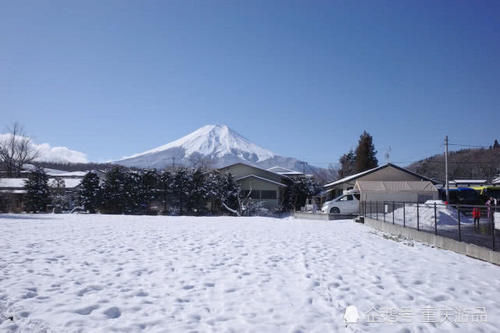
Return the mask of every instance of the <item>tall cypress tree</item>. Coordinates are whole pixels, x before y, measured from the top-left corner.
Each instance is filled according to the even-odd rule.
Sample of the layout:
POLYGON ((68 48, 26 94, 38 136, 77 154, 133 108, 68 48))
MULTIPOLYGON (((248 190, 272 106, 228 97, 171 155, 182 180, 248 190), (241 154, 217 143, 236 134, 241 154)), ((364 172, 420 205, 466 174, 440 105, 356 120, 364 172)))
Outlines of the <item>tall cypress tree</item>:
POLYGON ((129 186, 127 184, 129 180, 126 172, 119 167, 115 167, 107 172, 102 191, 102 208, 105 213, 116 214, 124 214, 129 205, 129 194, 127 191, 129 186))
POLYGON ((98 208, 100 203, 100 199, 101 191, 99 178, 96 173, 91 171, 86 174, 83 179, 81 183, 79 194, 79 201, 83 208, 91 213, 95 213, 98 208))
POLYGON ((355 168, 357 173, 374 168, 378 166, 378 161, 376 157, 377 152, 373 143, 373 139, 371 135, 365 131, 364 131, 359 140, 358 146, 355 152, 355 168))
POLYGON ((28 212, 43 212, 47 210, 47 206, 50 202, 50 193, 48 183, 48 177, 45 172, 42 168, 37 168, 27 176, 28 178, 25 183, 26 196, 25 197, 25 207, 28 212))
POLYGON ((355 173, 356 173, 356 160, 354 152, 353 153, 352 148, 348 153, 344 154, 339 160, 340 168, 338 171, 338 179, 340 179, 351 175, 355 173))

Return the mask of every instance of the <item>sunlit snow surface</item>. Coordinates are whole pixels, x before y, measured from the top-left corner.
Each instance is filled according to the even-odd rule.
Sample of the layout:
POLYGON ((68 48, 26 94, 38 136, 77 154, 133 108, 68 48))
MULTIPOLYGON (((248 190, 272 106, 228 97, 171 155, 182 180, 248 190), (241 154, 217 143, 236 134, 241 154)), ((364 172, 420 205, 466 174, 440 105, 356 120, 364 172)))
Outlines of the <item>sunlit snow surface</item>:
POLYGON ((288 219, 215 217, 211 218, 84 215, 0 215, 0 332, 114 332, 187 332, 357 332, 500 332, 500 267, 447 251, 436 249, 417 243, 392 239, 365 226, 349 221, 307 221, 288 219), (439 309, 485 307, 487 317, 485 323, 454 323, 450 320, 443 323, 424 323, 417 314, 409 323, 369 323, 367 313, 373 308, 409 309, 416 313, 424 308, 439 309), (344 320, 346 307, 354 304, 360 316, 356 323, 346 326, 344 320))

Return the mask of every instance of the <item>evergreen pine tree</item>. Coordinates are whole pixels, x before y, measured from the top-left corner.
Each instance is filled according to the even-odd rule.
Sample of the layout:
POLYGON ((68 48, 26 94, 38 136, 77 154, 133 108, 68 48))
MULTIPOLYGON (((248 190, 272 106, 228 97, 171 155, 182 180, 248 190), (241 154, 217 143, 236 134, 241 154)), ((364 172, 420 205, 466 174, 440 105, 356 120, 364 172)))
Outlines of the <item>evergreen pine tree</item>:
POLYGON ((101 191, 99 178, 97 174, 91 171, 86 174, 82 180, 79 192, 79 202, 82 207, 86 210, 91 213, 95 213, 99 207, 100 201, 100 197, 101 191))
POLYGON ((239 204, 239 198, 240 188, 238 184, 234 180, 233 176, 229 173, 230 174, 223 173, 219 173, 217 177, 218 183, 218 189, 217 194, 220 201, 220 205, 224 208, 226 212, 228 211, 234 214, 241 214, 241 208, 239 204))
POLYGON ((176 172, 173 179, 172 188, 173 194, 176 201, 176 205, 179 210, 179 215, 183 215, 185 210, 189 194, 190 174, 186 168, 179 168, 176 172))
POLYGON ((124 190, 123 196, 125 205, 124 210, 125 214, 141 214, 145 206, 144 192, 142 188, 142 177, 140 172, 136 171, 130 171, 125 173, 124 190))
POLYGON ((167 214, 168 210, 169 202, 172 192, 173 176, 169 171, 165 170, 166 171, 163 171, 159 177, 158 192, 158 196, 162 203, 162 214, 167 214))
POLYGON ((298 210, 306 204, 306 199, 316 194, 321 190, 321 186, 312 179, 307 177, 301 177, 301 178, 293 180, 288 186, 285 192, 283 204, 283 210, 287 211, 290 210, 298 210))
POLYGON ((376 157, 377 150, 376 152, 373 142, 373 139, 371 135, 365 131, 364 131, 359 140, 358 146, 355 152, 355 172, 357 173, 374 168, 378 166, 378 161, 376 157))
POLYGON ((187 207, 188 212, 197 215, 199 215, 206 211, 206 206, 207 202, 208 194, 206 187, 206 178, 204 174, 201 169, 197 169, 192 173, 191 180, 189 184, 189 195, 187 198, 186 209, 187 207))
POLYGON ((47 206, 50 202, 50 193, 48 183, 48 177, 45 172, 42 168, 37 168, 29 174, 25 184, 26 195, 25 196, 25 205, 26 211, 31 212, 43 212, 47 210, 47 206))
POLYGON ((60 212, 64 209, 69 208, 69 198, 66 194, 65 182, 64 179, 58 178, 53 178, 49 183, 49 189, 51 193, 50 197, 51 197, 52 206, 54 207, 54 212, 60 212))
POLYGON ((143 170, 141 176, 140 193, 139 197, 141 202, 139 203, 142 208, 142 213, 150 214, 153 213, 150 209, 151 204, 158 199, 160 179, 158 173, 154 170, 143 170))
POLYGON ((338 179, 340 179, 351 175, 356 173, 356 160, 354 152, 353 153, 352 148, 348 153, 344 154, 339 160, 340 168, 338 171, 338 179))
POLYGON ((129 207, 129 194, 127 191, 130 186, 127 185, 128 179, 128 175, 119 167, 115 167, 106 173, 106 178, 104 182, 102 190, 101 205, 103 212, 113 214, 124 214, 129 207))
POLYGON ((497 149, 500 148, 500 145, 497 139, 496 138, 493 145, 493 149, 497 149))

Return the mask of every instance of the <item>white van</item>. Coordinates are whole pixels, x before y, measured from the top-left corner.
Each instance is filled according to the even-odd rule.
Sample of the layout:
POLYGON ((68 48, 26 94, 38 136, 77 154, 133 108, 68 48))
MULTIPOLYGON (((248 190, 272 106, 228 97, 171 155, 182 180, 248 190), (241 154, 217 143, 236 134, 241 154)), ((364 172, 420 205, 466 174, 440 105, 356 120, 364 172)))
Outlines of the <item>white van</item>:
POLYGON ((330 201, 324 203, 321 209, 322 213, 329 214, 359 214, 359 201, 360 197, 359 193, 355 192, 348 192, 330 201))

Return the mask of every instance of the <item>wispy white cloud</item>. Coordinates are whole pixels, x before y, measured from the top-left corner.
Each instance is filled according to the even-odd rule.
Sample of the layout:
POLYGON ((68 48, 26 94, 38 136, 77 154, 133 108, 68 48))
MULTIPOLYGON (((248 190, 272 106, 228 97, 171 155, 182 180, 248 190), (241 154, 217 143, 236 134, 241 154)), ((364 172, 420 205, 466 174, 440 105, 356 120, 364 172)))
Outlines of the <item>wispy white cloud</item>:
MULTIPOLYGON (((38 151, 38 156, 35 161, 51 162, 68 163, 84 163, 88 162, 86 154, 78 151, 72 150, 68 148, 63 146, 59 146, 53 147, 47 143, 37 144, 32 141, 31 144, 32 149, 38 151)), ((0 134, 0 142, 2 142, 10 137, 11 134, 0 134)))

